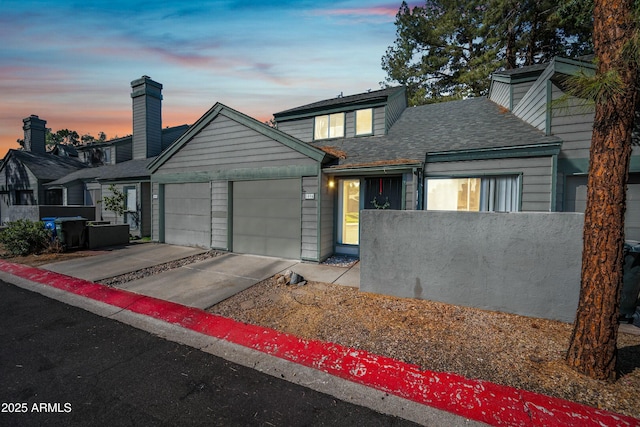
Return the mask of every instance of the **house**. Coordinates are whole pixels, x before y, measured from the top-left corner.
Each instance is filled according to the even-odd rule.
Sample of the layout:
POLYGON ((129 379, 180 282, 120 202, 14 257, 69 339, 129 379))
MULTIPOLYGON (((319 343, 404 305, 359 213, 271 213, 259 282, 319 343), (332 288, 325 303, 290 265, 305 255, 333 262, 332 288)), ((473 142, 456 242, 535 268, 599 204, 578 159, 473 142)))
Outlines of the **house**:
POLYGON ((324 226, 332 227, 323 223, 323 202, 331 198, 322 168, 334 160, 333 156, 283 132, 268 126, 218 102, 207 112, 181 137, 151 163, 153 240, 180 245, 192 245, 248 253, 317 261, 333 252, 332 244, 320 238, 324 226))
POLYGON ((147 167, 151 161, 190 127, 186 125, 163 128, 161 115, 162 85, 146 75, 131 82, 133 111, 133 135, 104 142, 88 144, 77 148, 84 163, 92 166, 68 174, 48 184, 49 190, 60 190, 64 195, 65 203, 95 206, 96 219, 119 223, 129 224, 131 235, 139 237, 151 236, 151 210, 150 173, 147 167), (125 194, 126 212, 121 218, 113 212, 108 211, 101 202, 102 198, 112 196, 111 185, 125 194))
POLYGON ((74 157, 66 155, 58 155, 46 152, 45 144, 46 121, 41 119, 36 114, 24 119, 24 150, 9 150, 0 166, 0 213, 3 223, 18 219, 22 210, 12 208, 18 206, 49 205, 64 205, 64 194, 57 189, 49 189, 45 185, 75 171, 85 169, 87 166, 74 157))
POLYGON ((327 247, 333 249, 328 254, 334 253, 358 255, 359 241, 359 211, 363 209, 385 208, 394 209, 418 209, 418 188, 424 153, 419 144, 409 141, 395 141, 394 136, 403 126, 401 121, 407 106, 405 87, 394 87, 350 96, 342 96, 290 109, 273 115, 278 129, 295 137, 311 146, 333 155, 337 160, 323 167, 323 176, 331 196, 324 201, 322 220, 325 225, 321 230, 321 237, 327 247))
MULTIPOLYGON (((594 66, 587 60, 556 58, 550 63, 494 73, 489 96, 408 108, 403 86, 329 99, 275 113, 275 130, 222 104, 217 104, 149 166, 151 174, 153 240, 313 261, 321 261, 334 253, 358 255, 359 251, 359 212, 364 209, 404 209, 532 212, 577 211, 584 209, 586 177, 594 109, 586 101, 565 95, 566 78, 581 72, 593 72, 594 66)), ((640 168, 638 148, 634 148, 628 195, 627 238, 638 239, 640 212, 638 203, 640 168)))

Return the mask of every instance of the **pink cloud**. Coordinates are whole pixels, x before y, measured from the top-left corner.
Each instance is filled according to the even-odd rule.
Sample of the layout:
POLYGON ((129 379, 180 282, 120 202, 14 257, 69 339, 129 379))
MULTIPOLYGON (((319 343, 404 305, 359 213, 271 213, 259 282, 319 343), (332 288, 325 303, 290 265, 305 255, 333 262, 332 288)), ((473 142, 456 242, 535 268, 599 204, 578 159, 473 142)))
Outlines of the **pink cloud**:
MULTIPOLYGON (((391 4, 387 4, 369 7, 351 8, 341 8, 322 10, 315 10, 313 14, 315 15, 334 16, 339 16, 358 17, 362 18, 367 17, 379 17, 393 19, 397 14, 399 10, 399 5, 395 3, 391 4)), ((416 6, 420 6, 424 5, 424 2, 409 2, 408 5, 411 9, 416 6)))

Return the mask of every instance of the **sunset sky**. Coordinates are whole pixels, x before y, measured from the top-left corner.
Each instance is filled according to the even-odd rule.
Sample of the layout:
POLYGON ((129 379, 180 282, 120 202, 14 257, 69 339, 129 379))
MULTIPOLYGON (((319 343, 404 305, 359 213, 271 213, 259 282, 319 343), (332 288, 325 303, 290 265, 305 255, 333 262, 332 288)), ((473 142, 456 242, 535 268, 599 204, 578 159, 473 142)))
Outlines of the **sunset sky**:
POLYGON ((108 138, 130 134, 132 130, 130 82, 145 74, 163 84, 163 126, 192 124, 218 101, 262 121, 270 119, 275 112, 327 98, 378 89, 386 76, 380 65, 382 56, 395 39, 394 19, 401 1, 236 1, 206 0, 197 2, 124 0, 99 1, 1 0, 0 9, 0 156, 4 157, 9 148, 19 148, 16 139, 23 137, 22 119, 32 114, 38 115, 54 131, 65 128, 76 130, 79 134, 105 132, 108 138))

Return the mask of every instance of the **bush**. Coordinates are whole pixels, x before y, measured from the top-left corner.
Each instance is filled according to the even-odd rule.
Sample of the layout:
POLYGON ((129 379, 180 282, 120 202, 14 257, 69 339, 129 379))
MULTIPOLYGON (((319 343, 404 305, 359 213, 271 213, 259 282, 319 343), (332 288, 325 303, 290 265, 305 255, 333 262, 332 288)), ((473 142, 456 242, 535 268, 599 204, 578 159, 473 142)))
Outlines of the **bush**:
POLYGON ((50 233, 44 227, 43 222, 22 219, 7 223, 7 227, 0 235, 0 242, 11 255, 18 256, 23 256, 35 253, 39 253, 49 246, 50 242, 50 233))

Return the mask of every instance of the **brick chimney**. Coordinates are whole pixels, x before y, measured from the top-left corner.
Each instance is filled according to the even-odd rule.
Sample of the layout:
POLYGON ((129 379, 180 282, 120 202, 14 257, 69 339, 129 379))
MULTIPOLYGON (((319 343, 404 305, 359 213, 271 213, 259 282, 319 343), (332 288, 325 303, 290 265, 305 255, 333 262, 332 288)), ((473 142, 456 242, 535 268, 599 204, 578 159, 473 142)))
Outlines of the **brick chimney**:
POLYGON ((131 95, 133 104, 133 159, 143 159, 159 155, 162 149, 161 140, 162 122, 161 118, 162 84, 154 81, 148 76, 144 76, 131 82, 132 91, 131 95))
POLYGON ((41 119, 36 115, 32 115, 24 119, 23 118, 24 142, 24 150, 36 153, 46 153, 46 139, 46 121, 41 119))

